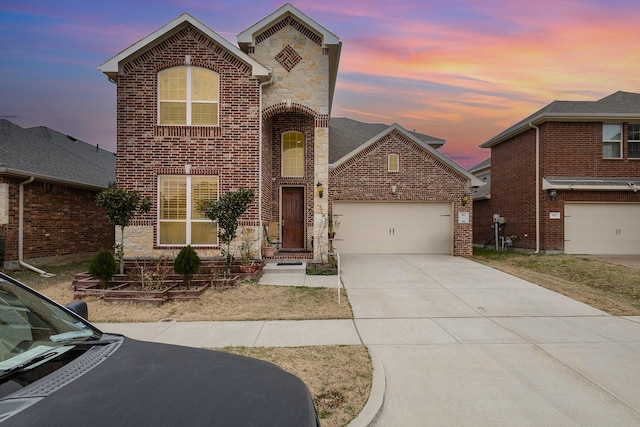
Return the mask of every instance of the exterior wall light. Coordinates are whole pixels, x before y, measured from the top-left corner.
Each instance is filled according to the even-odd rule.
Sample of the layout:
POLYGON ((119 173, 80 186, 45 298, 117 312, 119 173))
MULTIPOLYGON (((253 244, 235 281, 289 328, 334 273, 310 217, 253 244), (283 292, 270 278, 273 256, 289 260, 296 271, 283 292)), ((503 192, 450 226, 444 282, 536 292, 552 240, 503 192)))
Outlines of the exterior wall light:
POLYGON ((548 197, 550 201, 554 201, 555 197, 556 197, 557 193, 555 189, 550 189, 548 195, 548 197))
POLYGON ((319 180, 316 186, 319 198, 323 198, 323 186, 321 182, 319 180))
POLYGON ((466 206, 469 201, 469 197, 468 195, 464 195, 461 200, 461 202, 462 206, 466 206))
POLYGON ((397 189, 396 185, 392 185, 391 188, 392 194, 396 194, 397 190, 397 189))

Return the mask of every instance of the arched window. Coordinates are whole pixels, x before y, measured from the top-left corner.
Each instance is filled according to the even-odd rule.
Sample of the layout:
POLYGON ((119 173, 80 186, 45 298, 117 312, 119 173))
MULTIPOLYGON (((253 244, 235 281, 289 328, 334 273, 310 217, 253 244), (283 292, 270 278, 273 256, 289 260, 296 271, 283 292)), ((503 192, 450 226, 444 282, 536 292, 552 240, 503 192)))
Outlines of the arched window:
POLYGON ((303 177, 305 169, 304 140, 304 135, 300 132, 291 131, 282 134, 282 177, 303 177))
POLYGON ((219 104, 219 74, 204 68, 188 66, 180 66, 167 69, 158 73, 158 125, 208 126, 218 126, 219 104))

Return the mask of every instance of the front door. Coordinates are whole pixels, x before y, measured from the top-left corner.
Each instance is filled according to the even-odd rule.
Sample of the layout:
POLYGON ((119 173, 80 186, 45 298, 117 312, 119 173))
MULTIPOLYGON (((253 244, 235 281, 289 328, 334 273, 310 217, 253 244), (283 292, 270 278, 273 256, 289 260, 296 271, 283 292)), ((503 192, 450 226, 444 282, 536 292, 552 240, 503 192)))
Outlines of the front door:
POLYGON ((282 249, 304 249, 304 188, 300 187, 283 187, 282 190, 282 249))

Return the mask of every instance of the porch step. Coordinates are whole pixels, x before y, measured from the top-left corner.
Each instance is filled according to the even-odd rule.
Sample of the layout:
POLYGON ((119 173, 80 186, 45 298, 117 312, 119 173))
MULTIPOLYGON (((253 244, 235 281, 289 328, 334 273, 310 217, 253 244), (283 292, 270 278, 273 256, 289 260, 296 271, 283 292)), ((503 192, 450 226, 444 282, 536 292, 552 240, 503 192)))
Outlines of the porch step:
POLYGON ((285 273, 306 272, 306 262, 301 260, 284 260, 272 259, 267 261, 263 269, 263 273, 285 273))

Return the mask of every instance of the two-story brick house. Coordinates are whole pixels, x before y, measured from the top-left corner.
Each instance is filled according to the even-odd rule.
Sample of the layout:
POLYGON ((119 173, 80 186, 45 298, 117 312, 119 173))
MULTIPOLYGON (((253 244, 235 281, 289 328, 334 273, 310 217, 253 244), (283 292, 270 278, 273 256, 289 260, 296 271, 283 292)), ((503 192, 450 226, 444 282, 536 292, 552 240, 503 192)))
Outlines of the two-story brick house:
MULTIPOLYGON (((266 224, 275 224, 281 251, 316 258, 327 244, 326 221, 336 202, 389 201, 422 204, 441 202, 447 207, 448 222, 430 225, 430 219, 439 219, 442 212, 431 212, 427 218, 420 213, 412 219, 414 228, 445 227, 447 242, 438 251, 463 255, 471 251, 471 222, 458 220, 458 212, 471 213, 471 204, 461 200, 470 193, 476 178, 438 152, 433 146, 399 126, 361 125, 353 138, 347 123, 345 132, 340 133, 338 123, 330 128, 330 117, 341 49, 339 38, 288 3, 238 35, 238 48, 189 14, 183 14, 98 67, 117 85, 117 181, 123 188, 136 189, 155 200, 151 213, 137 219, 125 232, 127 256, 152 256, 175 251, 188 243, 196 247, 202 256, 218 255, 216 226, 196 210, 198 200, 214 198, 241 187, 253 190, 257 198, 241 219, 241 224, 255 229, 261 238, 266 224), (333 146, 341 153, 339 158, 332 158, 333 146), (361 178, 370 176, 364 189, 361 178), (391 169, 388 156, 396 160, 391 169)), ((361 212, 342 213, 341 234, 351 232, 350 223, 363 223, 385 207, 378 203, 361 212)), ((372 233, 362 229, 348 239, 357 240, 372 233)), ((378 239, 378 248, 386 247, 383 240, 378 239)))
POLYGON ((514 247, 537 251, 582 254, 640 254, 640 142, 640 93, 617 92, 597 101, 555 101, 487 141, 481 147, 491 149, 491 184, 490 197, 483 193, 476 197, 474 216, 474 240, 476 244, 485 244, 493 234, 491 227, 493 214, 499 214, 507 220, 499 236, 511 236, 514 247))

